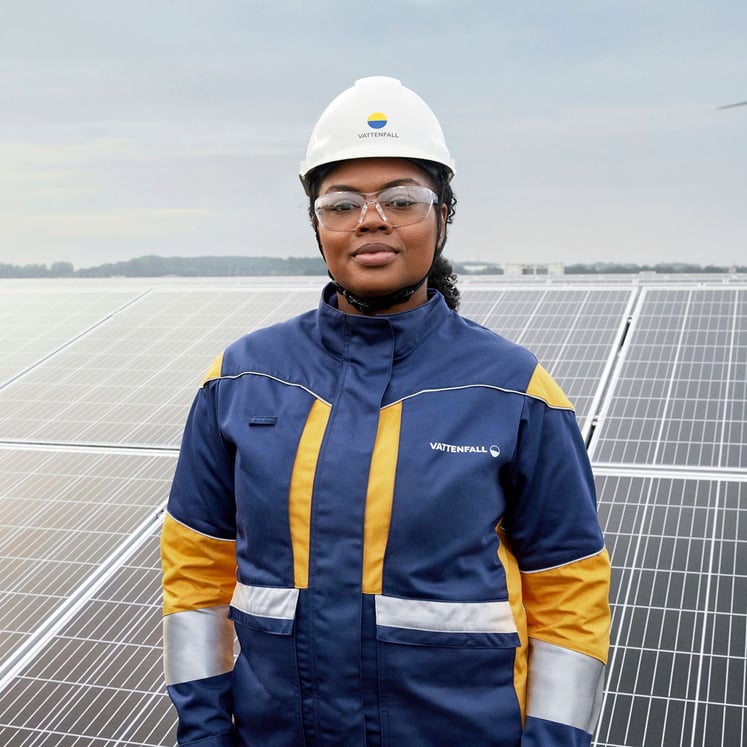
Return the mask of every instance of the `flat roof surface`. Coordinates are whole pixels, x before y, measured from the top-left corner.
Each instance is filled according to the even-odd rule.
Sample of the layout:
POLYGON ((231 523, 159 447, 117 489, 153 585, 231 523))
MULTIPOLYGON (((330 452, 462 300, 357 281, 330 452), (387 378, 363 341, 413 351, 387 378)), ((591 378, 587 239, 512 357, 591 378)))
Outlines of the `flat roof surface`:
MULTIPOLYGON (((162 681, 158 536, 186 413, 203 374, 226 344, 242 334, 317 306, 323 278, 292 278, 53 280, 0 280, 0 697, 0 743, 7 746, 170 745, 175 742, 175 718, 162 681)), ((460 277, 463 314, 534 351, 574 403, 596 475, 600 518, 612 559, 612 649, 596 746, 740 745, 745 732, 747 649, 747 284, 745 276, 485 277, 460 277)))

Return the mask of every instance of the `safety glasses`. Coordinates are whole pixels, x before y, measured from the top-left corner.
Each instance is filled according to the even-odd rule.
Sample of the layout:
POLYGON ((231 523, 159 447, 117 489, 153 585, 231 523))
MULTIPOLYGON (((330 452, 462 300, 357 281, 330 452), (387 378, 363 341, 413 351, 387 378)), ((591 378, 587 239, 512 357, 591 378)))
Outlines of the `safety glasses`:
POLYGON ((438 201, 437 195, 429 188, 415 185, 393 186, 375 193, 341 192, 332 192, 321 195, 314 201, 314 212, 319 222, 325 229, 333 231, 354 231, 364 220, 370 205, 374 205, 381 219, 393 227, 398 227, 418 223, 426 219, 430 213, 433 205, 438 201))

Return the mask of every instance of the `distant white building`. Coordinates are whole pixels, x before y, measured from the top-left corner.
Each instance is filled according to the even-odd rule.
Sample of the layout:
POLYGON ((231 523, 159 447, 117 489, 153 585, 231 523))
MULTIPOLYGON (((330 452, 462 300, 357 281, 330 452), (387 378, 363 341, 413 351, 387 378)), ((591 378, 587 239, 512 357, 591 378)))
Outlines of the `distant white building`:
POLYGON ((513 276, 520 275, 560 275, 564 274, 564 264, 560 262, 555 263, 508 263, 504 264, 504 274, 513 276))

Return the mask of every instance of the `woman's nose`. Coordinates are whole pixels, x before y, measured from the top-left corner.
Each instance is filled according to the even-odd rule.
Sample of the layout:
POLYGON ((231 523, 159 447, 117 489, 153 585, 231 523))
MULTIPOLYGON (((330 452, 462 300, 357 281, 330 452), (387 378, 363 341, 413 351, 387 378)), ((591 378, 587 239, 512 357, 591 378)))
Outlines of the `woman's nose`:
POLYGON ((370 200, 362 207, 362 215, 356 228, 356 231, 364 232, 369 231, 380 230, 388 233, 392 231, 392 227, 379 203, 375 200, 370 200))

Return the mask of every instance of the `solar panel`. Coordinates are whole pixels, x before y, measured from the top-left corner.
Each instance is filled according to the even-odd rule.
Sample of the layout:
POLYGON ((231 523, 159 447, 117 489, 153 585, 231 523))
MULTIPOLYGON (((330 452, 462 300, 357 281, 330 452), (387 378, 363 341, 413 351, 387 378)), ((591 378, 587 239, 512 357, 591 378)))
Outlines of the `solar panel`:
POLYGON ((494 288, 477 291, 473 286, 465 290, 461 313, 531 350, 543 365, 555 378, 574 404, 579 423, 585 435, 589 434, 596 405, 601 395, 600 387, 608 374, 634 297, 631 289, 599 288, 509 287, 498 290, 494 288))
POLYGON ((613 469, 597 470, 600 518, 612 558, 613 576, 611 603, 613 612, 612 647, 606 693, 597 745, 741 745, 745 732, 745 683, 747 675, 747 518, 744 507, 747 499, 747 474, 740 482, 701 478, 615 474, 613 469))
MULTIPOLYGON (((0 585, 0 744, 12 746, 169 745, 174 743, 175 715, 164 692, 160 656, 160 587, 157 534, 186 412, 200 378, 221 348, 241 334, 316 306, 323 278, 244 278, 225 280, 104 281, 24 284, 34 301, 0 304, 8 353, 28 337, 28 350, 0 373, 0 585), (52 308, 25 327, 20 309, 52 308)), ((599 513, 612 558, 612 647, 606 695, 594 747, 741 744, 745 730, 747 609, 747 520, 745 510, 747 419, 747 285, 742 278, 629 277, 480 277, 461 278, 464 314, 533 350, 576 403, 580 424, 592 435, 590 447, 599 493, 599 513)))
POLYGON ((746 409, 747 395, 747 296, 743 288, 699 288, 646 289, 642 294, 614 383, 614 390, 599 418, 599 428, 590 449, 591 456, 596 462, 730 469, 747 467, 746 409))
POLYGON ((0 555, 4 570, 0 581, 3 601, 0 611, 2 638, 0 675, 39 635, 46 621, 63 614, 84 588, 99 576, 106 573, 138 533, 143 523, 153 519, 158 508, 164 503, 175 463, 175 452, 169 455, 152 455, 135 452, 105 453, 90 451, 0 448, 0 555))
POLYGON ((139 747, 173 744, 176 718, 163 685, 161 657, 161 637, 160 572, 157 531, 160 525, 157 521, 146 540, 100 591, 94 594, 0 695, 0 744, 11 746, 56 747, 60 745, 116 745, 139 747))
POLYGON ((28 285, 8 282, 1 284, 0 305, 0 388, 11 380, 87 331, 126 304, 135 299, 139 291, 130 289, 103 291, 98 285, 95 289, 68 291, 55 290, 53 286, 28 285))
POLYGON ((255 328, 271 324, 317 305, 320 288, 281 290, 254 286, 251 290, 228 288, 218 292, 200 289, 161 289, 148 293, 54 357, 38 366, 0 392, 0 431, 3 440, 37 443, 112 444, 178 446, 186 414, 202 375, 229 342, 255 328))

